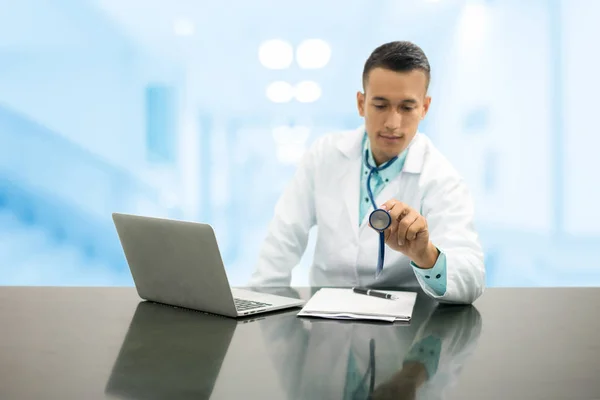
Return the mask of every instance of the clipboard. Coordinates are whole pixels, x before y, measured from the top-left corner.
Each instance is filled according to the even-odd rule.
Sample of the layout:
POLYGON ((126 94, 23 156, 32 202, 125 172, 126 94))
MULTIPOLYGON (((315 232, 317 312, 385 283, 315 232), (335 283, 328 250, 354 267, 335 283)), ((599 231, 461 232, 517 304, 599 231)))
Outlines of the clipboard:
POLYGON ((299 317, 314 317, 345 320, 374 320, 390 322, 402 321, 407 322, 411 321, 417 293, 406 291, 391 291, 383 290, 379 291, 393 295, 394 299, 388 299, 356 293, 350 288, 322 288, 313 295, 297 315, 299 317))

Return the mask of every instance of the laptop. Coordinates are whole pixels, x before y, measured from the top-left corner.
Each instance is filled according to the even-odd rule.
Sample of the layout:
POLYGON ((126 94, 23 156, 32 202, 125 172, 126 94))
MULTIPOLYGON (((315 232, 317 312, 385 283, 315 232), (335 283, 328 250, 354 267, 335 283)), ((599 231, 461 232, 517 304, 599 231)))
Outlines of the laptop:
POLYGON ((119 213, 112 213, 113 221, 139 296, 145 300, 236 318, 244 316, 295 307, 301 307, 305 304, 304 300, 231 287, 226 272, 213 228, 209 224, 119 213))
POLYGON ((211 397, 217 380, 226 361, 226 357, 235 335, 242 340, 256 329, 260 329, 260 322, 290 318, 290 310, 236 319, 179 308, 142 300, 137 306, 105 387, 106 394, 123 399, 170 399, 191 398, 198 399, 211 397))

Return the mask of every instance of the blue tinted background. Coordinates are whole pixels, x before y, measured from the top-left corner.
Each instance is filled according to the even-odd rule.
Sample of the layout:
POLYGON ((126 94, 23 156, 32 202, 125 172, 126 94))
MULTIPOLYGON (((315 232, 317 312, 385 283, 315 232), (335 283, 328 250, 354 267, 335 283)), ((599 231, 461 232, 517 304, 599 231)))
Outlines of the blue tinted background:
MULTIPOLYGON (((600 281, 596 250, 600 244, 600 189, 596 175, 600 168, 597 99, 600 88, 600 58, 594 38, 600 37, 600 2, 585 0, 505 0, 501 1, 429 0, 353 1, 342 6, 336 1, 283 2, 271 0, 220 2, 172 0, 0 0, 0 285, 133 285, 110 217, 116 211, 210 222, 215 227, 232 284, 243 284, 249 278, 275 202, 294 170, 294 163, 314 139, 332 130, 356 128, 361 122, 354 103, 363 63, 375 46, 390 40, 409 39, 424 48, 432 65, 432 108, 422 127, 467 179, 476 201, 478 226, 487 255, 488 286, 598 285, 600 281), (332 52, 324 68, 302 69, 296 53, 286 69, 269 69, 262 64, 258 48, 270 39, 286 40, 295 51, 303 40, 317 38, 327 42, 332 52), (295 84, 306 79, 318 83, 321 95, 316 101, 272 102, 266 87, 276 80, 295 84)), ((294 275, 294 284, 306 284, 313 241, 294 275)))

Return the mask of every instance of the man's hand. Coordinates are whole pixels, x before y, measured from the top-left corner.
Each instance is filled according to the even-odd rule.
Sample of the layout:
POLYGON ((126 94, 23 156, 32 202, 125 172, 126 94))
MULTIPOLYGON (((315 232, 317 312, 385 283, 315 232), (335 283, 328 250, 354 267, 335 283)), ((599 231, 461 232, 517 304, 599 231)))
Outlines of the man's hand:
POLYGON ((410 362, 405 364, 401 370, 393 375, 390 379, 377 387, 369 398, 371 400, 413 400, 417 398, 416 395, 419 388, 427 379, 427 372, 423 364, 416 362, 410 362))
POLYGON ((385 242, 391 248, 402 253, 408 257, 418 266, 425 269, 432 268, 436 263, 439 253, 437 249, 430 241, 428 227, 426 219, 415 210, 405 204, 394 199, 391 199, 382 205, 381 208, 388 211, 392 219, 391 225, 384 232, 385 242))

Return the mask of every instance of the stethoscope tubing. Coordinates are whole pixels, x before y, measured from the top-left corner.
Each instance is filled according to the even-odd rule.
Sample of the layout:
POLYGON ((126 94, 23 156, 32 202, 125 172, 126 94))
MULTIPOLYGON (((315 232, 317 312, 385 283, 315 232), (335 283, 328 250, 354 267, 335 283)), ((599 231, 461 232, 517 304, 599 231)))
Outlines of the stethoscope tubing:
POLYGON ((371 187, 371 178, 374 173, 385 169, 391 165, 398 157, 395 157, 388 161, 380 167, 371 166, 368 161, 368 149, 365 152, 365 164, 370 171, 367 180, 367 191, 374 210, 369 217, 369 222, 373 228, 379 232, 379 248, 378 261, 376 269, 376 276, 378 277, 381 273, 383 269, 385 249, 385 236, 384 232, 391 224, 392 219, 388 211, 377 207, 374 198, 371 187), (376 228, 371 222, 374 216, 380 215, 384 212, 387 217, 385 227, 376 228))

